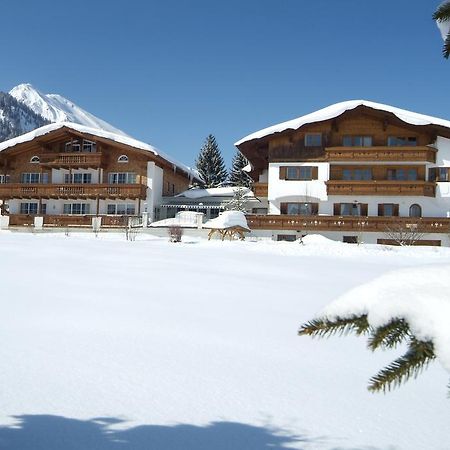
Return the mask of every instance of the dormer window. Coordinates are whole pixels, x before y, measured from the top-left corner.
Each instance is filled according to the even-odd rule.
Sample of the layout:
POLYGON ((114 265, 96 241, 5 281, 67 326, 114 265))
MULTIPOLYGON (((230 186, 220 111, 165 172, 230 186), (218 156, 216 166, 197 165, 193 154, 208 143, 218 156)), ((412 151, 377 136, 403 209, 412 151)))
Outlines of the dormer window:
POLYGON ((40 158, 38 156, 34 156, 30 159, 30 163, 38 163, 40 162, 40 158))
POLYGON ((119 156, 119 157, 117 161, 120 163, 128 163, 129 161, 129 159, 127 155, 123 155, 119 156))

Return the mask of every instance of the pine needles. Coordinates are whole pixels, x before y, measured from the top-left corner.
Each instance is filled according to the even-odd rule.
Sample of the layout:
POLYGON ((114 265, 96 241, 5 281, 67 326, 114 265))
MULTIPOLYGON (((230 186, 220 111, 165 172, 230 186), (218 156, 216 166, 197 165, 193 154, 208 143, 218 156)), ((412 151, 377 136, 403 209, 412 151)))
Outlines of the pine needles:
POLYGON ((357 335, 368 335, 368 347, 373 351, 379 348, 390 349, 396 348, 399 344, 407 342, 408 347, 406 353, 381 370, 370 379, 368 389, 373 392, 385 392, 399 386, 411 378, 416 378, 435 358, 433 341, 422 341, 418 339, 411 333, 410 328, 406 320, 402 318, 395 318, 385 325, 378 327, 370 326, 366 315, 361 315, 348 318, 338 318, 331 320, 324 318, 315 319, 302 325, 299 331, 299 335, 305 335, 322 338, 337 335, 346 335, 353 332, 357 335))

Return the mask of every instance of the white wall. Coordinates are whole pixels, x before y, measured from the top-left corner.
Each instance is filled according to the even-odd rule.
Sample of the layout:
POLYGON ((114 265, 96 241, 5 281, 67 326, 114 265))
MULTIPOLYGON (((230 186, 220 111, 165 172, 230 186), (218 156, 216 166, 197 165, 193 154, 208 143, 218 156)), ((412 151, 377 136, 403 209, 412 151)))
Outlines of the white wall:
POLYGON ((149 220, 152 221, 154 220, 155 207, 162 203, 163 183, 163 170, 159 167, 153 162, 149 161, 147 164, 147 194, 146 203, 144 207, 144 210, 149 213, 149 220))

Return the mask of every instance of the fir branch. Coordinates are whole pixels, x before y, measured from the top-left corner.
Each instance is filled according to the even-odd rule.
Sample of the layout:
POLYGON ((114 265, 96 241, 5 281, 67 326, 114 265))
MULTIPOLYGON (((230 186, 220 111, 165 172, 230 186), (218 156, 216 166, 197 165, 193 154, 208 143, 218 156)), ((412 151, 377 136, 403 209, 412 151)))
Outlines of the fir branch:
POLYGON ((298 334, 301 335, 308 335, 314 337, 328 337, 336 334, 345 335, 351 332, 354 332, 358 335, 368 332, 370 327, 367 319, 367 315, 363 315, 361 316, 354 316, 350 318, 338 318, 333 321, 326 319, 315 319, 304 324, 300 328, 298 334))
POLYGON ((371 350, 375 350, 380 347, 385 348, 395 348, 400 343, 406 339, 411 337, 409 326, 404 319, 394 319, 386 325, 377 328, 373 330, 368 341, 368 346, 371 350))
POLYGON ((373 392, 381 391, 385 392, 390 391, 393 387, 397 387, 412 377, 416 378, 421 372, 435 357, 433 344, 430 340, 426 342, 411 338, 408 350, 406 354, 394 361, 385 368, 381 370, 378 374, 371 378, 368 389, 373 392))
POLYGON ((438 21, 441 22, 450 20, 450 1, 447 1, 447 2, 439 6, 437 10, 435 12, 432 17, 434 21, 438 21))

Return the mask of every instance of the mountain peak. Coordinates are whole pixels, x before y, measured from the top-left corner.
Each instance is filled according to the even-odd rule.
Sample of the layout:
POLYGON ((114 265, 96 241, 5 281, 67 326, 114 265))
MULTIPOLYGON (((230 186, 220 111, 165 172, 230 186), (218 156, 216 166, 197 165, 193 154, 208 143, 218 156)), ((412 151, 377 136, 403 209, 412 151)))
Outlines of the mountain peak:
POLYGON ((25 105, 48 121, 56 123, 63 122, 71 122, 107 131, 126 136, 127 134, 108 123, 81 108, 71 101, 58 94, 45 94, 41 92, 29 83, 23 83, 14 87, 9 93, 13 97, 19 102, 25 105))

